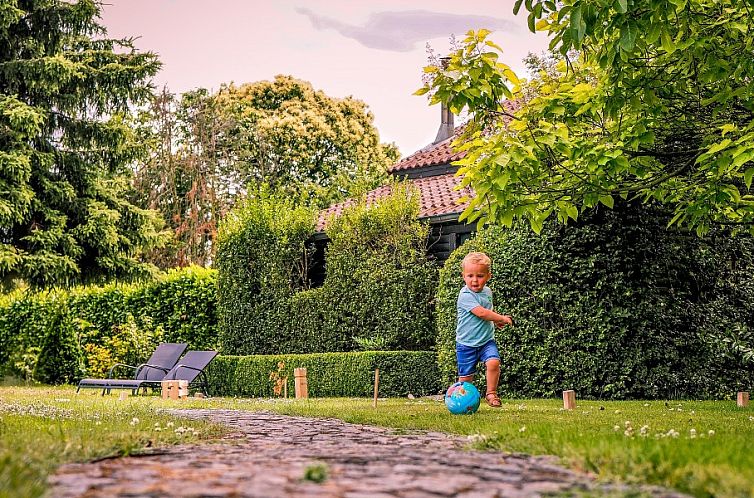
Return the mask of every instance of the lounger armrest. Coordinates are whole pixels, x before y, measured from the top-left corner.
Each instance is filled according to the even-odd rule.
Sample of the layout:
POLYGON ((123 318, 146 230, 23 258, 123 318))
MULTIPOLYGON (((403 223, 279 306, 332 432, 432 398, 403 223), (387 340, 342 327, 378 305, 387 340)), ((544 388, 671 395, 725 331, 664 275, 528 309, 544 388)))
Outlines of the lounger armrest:
POLYGON ((187 365, 179 364, 172 368, 176 371, 176 372, 173 373, 172 378, 172 379, 176 379, 175 378, 176 373, 178 368, 184 368, 196 371, 201 373, 205 370, 198 368, 189 366, 187 365))
POLYGON ((114 371, 116 367, 121 366, 136 370, 139 368, 137 367, 122 363, 115 363, 110 369, 108 373, 107 378, 114 378, 113 375, 113 371, 114 371))
POLYGON ((144 363, 139 365, 136 369, 135 376, 138 376, 140 371, 144 368, 147 367, 157 369, 162 371, 166 374, 170 369, 165 368, 160 366, 144 363))

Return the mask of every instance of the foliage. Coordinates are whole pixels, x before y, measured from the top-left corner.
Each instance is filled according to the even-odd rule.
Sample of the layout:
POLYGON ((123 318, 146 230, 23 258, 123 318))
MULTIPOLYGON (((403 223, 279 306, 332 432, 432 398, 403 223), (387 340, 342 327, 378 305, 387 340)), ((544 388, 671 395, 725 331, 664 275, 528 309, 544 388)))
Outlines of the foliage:
POLYGON ((314 212, 278 195, 259 196, 249 200, 227 218, 221 228, 218 248, 219 296, 223 351, 228 354, 263 354, 349 351, 365 344, 379 344, 386 349, 423 350, 434 346, 432 298, 436 284, 436 268, 426 259, 425 248, 428 227, 416 220, 418 207, 414 193, 396 185, 394 194, 375 205, 355 204, 329 223, 326 231, 330 241, 325 253, 326 277, 322 287, 309 289, 306 271, 311 251, 305 244, 314 231, 314 212))
POLYGON ((219 356, 207 367, 211 393, 219 396, 266 397, 279 396, 275 383, 270 381, 270 372, 276 372, 279 379, 288 379, 288 393, 293 396, 294 368, 307 368, 308 395, 312 397, 339 396, 373 396, 375 367, 380 370, 379 396, 398 396, 435 394, 443 389, 438 383, 438 373, 435 353, 427 351, 368 351, 361 352, 233 356, 219 356))
POLYGON ((221 150, 218 137, 230 125, 220 114, 216 98, 203 88, 184 93, 178 98, 166 89, 153 96, 149 110, 142 114, 144 140, 149 143, 150 156, 136 167, 135 195, 141 204, 162 213, 174 235, 171 243, 150 253, 150 259, 159 266, 165 268, 194 264, 202 266, 209 265, 212 261, 218 221, 233 204, 243 182, 231 157, 232 151, 221 150))
POLYGON ((264 183, 298 198, 305 198, 321 207, 367 191, 379 185, 386 178, 386 168, 399 157, 395 146, 381 143, 370 112, 364 103, 350 97, 343 99, 329 97, 306 82, 287 76, 277 76, 275 80, 224 86, 216 94, 200 88, 177 97, 165 89, 153 99, 151 108, 143 117, 148 131, 142 139, 151 144, 152 155, 137 168, 137 187, 139 202, 161 212, 174 232, 175 238, 172 245, 152 253, 152 259, 162 267, 191 264, 205 265, 213 261, 218 221, 252 185, 264 183))
POLYGON ((46 332, 34 370, 34 379, 47 384, 55 384, 70 383, 81 378, 84 368, 78 334, 69 311, 62 306, 58 305, 55 310, 55 314, 50 323, 50 327, 46 332))
POLYGON ((420 93, 433 92, 432 102, 447 101, 455 111, 466 106, 475 115, 461 146, 469 153, 460 163, 465 185, 471 185, 478 194, 465 214, 469 219, 511 225, 514 219, 526 219, 536 232, 552 214, 564 223, 601 204, 610 207, 621 198, 665 203, 670 209, 669 224, 682 224, 703 234, 717 224, 730 224, 754 230, 754 199, 750 191, 754 170, 754 65, 750 56, 754 41, 748 34, 754 27, 750 4, 734 0, 619 0, 607 2, 600 0, 516 0, 515 12, 524 4, 529 13, 529 27, 552 35, 551 47, 563 58, 558 64, 540 73, 520 92, 508 67, 499 65, 499 49, 486 39, 488 31, 470 32, 460 48, 452 53, 446 69, 431 66, 429 80, 420 93), (502 102, 512 96, 517 103, 502 102))
POLYGON ((192 349, 215 349, 218 345, 216 301, 216 272, 196 267, 172 271, 149 283, 118 285, 73 287, 69 290, 15 293, 4 297, 0 302, 0 374, 10 374, 27 380, 70 381, 83 375, 76 358, 81 357, 87 376, 103 375, 115 361, 136 364, 145 361, 160 342, 187 342, 192 349), (63 362, 59 355, 68 355, 70 361, 63 362))
POLYGON ((155 269, 140 259, 145 249, 161 244, 160 221, 155 212, 138 208, 127 200, 130 175, 129 164, 142 152, 128 119, 129 106, 143 101, 149 94, 148 80, 159 69, 155 54, 137 52, 130 40, 104 39, 104 30, 97 22, 101 5, 95 0, 33 2, 12 0, 0 6, 0 146, 0 278, 4 287, 13 287, 20 281, 38 287, 68 284, 74 282, 143 277, 155 269))
POLYGON ((490 284, 497 310, 513 315, 517 325, 495 331, 502 358, 501 391, 507 396, 552 396, 565 389, 575 389, 581 397, 614 398, 713 398, 748 389, 754 377, 744 354, 724 341, 734 328, 750 331, 754 325, 754 287, 749 276, 754 268, 751 237, 730 238, 724 231, 704 240, 688 234, 666 230, 655 206, 628 206, 620 203, 612 210, 602 209, 581 218, 573 227, 547 223, 538 237, 521 225, 505 232, 500 226, 486 230, 454 252, 442 270, 438 292, 438 355, 443 378, 450 378, 455 372, 454 343, 457 292, 463 285, 459 270, 462 257, 471 250, 484 250, 493 259, 493 277, 490 284))
POLYGON ((230 122, 227 132, 220 137, 223 149, 238 160, 237 166, 243 182, 254 184, 264 182, 298 196, 304 195, 313 197, 321 207, 367 191, 379 185, 385 178, 386 170, 399 156, 395 146, 380 143, 378 134, 373 124, 373 116, 364 103, 351 97, 340 99, 329 97, 319 90, 314 90, 309 83, 292 77, 279 75, 272 81, 263 81, 236 86, 232 84, 224 87, 218 93, 217 102, 222 114, 230 122))

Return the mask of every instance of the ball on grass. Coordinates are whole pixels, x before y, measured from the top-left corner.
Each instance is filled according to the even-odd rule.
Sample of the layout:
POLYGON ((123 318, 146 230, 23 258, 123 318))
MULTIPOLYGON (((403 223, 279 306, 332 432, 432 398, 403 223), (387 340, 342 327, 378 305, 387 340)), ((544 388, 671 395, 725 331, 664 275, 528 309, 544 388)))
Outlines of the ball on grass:
POLYGON ((446 406, 452 414, 472 414, 476 412, 480 404, 480 393, 474 385, 468 382, 457 382, 449 387, 444 398, 446 406))

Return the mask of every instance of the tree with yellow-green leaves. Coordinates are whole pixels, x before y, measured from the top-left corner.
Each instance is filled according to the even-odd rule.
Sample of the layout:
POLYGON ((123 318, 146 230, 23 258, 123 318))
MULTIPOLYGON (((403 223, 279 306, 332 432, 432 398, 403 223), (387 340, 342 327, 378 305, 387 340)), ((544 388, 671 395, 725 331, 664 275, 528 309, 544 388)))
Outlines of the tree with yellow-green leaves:
POLYGON ((0 3, 0 279, 6 288, 21 282, 38 287, 117 278, 133 278, 149 274, 155 268, 141 261, 144 250, 162 240, 158 214, 138 207, 128 201, 131 173, 129 166, 142 151, 129 124, 129 106, 141 102, 150 95, 149 80, 160 67, 155 54, 136 52, 130 40, 110 40, 98 22, 101 4, 94 0, 6 0, 0 3))
POLYGON ((165 92, 155 97, 149 119, 152 135, 146 140, 154 145, 149 159, 141 163, 137 171, 137 190, 144 205, 161 211, 175 234, 174 244, 153 256, 160 266, 206 264, 212 260, 218 220, 239 200, 262 185, 316 207, 324 207, 348 197, 357 196, 380 185, 387 178, 386 169, 399 157, 395 145, 381 143, 371 113, 365 103, 352 97, 335 98, 313 88, 310 83, 288 76, 278 76, 272 81, 262 81, 240 85, 225 85, 216 93, 201 88, 176 96, 165 92))
POLYGON ((526 219, 536 232, 552 216, 564 223, 601 204, 608 207, 625 200, 661 203, 671 210, 667 223, 693 229, 701 236, 718 225, 754 232, 754 197, 751 192, 754 169, 754 15, 752 3, 742 0, 517 0, 513 11, 526 10, 531 31, 544 31, 551 36, 551 48, 561 60, 522 84, 500 59, 501 49, 487 39, 488 31, 471 32, 446 64, 427 67, 427 84, 417 93, 430 93, 433 102, 446 101, 455 112, 467 107, 474 116, 461 145, 468 153, 460 163, 465 185, 472 185, 477 195, 464 215, 467 219, 511 225, 515 219, 526 219))

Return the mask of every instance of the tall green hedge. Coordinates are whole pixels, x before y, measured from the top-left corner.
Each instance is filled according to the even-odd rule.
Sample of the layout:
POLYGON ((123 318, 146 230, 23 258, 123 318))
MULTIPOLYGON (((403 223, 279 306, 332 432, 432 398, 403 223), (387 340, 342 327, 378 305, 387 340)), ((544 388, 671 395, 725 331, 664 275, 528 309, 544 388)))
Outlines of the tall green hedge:
POLYGON ((438 294, 438 356, 444 379, 455 373, 454 345, 456 301, 462 282, 459 263, 468 251, 483 250, 493 258, 493 277, 490 283, 497 310, 513 315, 518 326, 496 331, 502 357, 501 390, 508 396, 552 396, 565 389, 576 389, 580 396, 607 398, 720 398, 752 387, 754 364, 750 362, 754 322, 754 248, 750 236, 733 238, 722 232, 703 238, 666 229, 662 217, 653 207, 623 205, 582 218, 575 226, 546 226, 539 237, 526 228, 485 230, 454 253, 441 272, 438 294))
POLYGON ((310 289, 305 274, 308 258, 311 254, 305 243, 314 232, 315 212, 297 206, 291 201, 268 195, 261 195, 250 199, 227 218, 220 229, 217 257, 223 352, 233 354, 268 354, 349 351, 361 349, 402 350, 426 350, 434 347, 433 299, 438 271, 425 255, 428 226, 417 221, 418 205, 416 194, 404 186, 395 185, 395 193, 372 207, 357 203, 329 222, 327 233, 330 240, 325 253, 326 278, 322 287, 310 289))
POLYGON ((3 297, 0 301, 0 374, 8 374, 53 383, 68 382, 83 375, 102 375, 111 363, 118 361, 130 363, 144 361, 159 342, 186 342, 193 349, 216 349, 219 344, 217 329, 216 292, 216 271, 193 267, 169 272, 154 280, 140 284, 84 286, 40 292, 18 292, 3 297))
POLYGON ((394 351, 388 352, 366 351, 364 352, 278 355, 219 356, 211 363, 208 372, 211 394, 216 396, 269 397, 274 395, 273 387, 275 382, 271 375, 281 378, 287 377, 289 397, 294 397, 294 381, 293 368, 307 367, 308 394, 312 397, 372 396, 374 387, 374 369, 380 369, 379 396, 396 396, 437 394, 443 387, 438 383, 439 376, 435 353, 428 351, 394 351))

